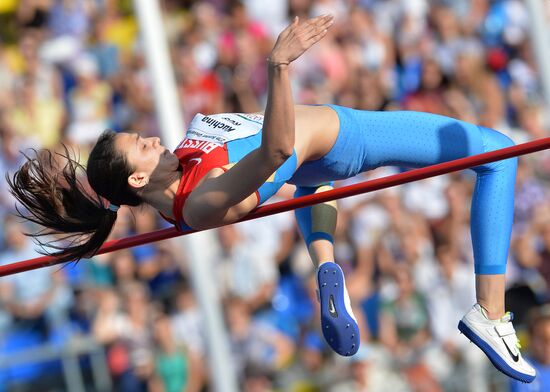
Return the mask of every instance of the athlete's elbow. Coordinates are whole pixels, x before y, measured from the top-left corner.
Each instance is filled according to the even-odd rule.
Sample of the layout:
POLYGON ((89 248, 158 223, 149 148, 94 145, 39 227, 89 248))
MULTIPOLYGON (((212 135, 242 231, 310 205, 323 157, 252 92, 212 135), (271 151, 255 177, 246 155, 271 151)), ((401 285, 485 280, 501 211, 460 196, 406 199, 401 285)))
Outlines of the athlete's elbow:
POLYGON ((294 151, 292 147, 283 147, 279 148, 272 148, 266 151, 266 156, 269 162, 271 162, 274 166, 279 167, 288 159, 292 156, 294 151))
POLYGON ((276 157, 281 163, 282 164, 292 156, 294 152, 293 147, 286 147, 288 148, 279 149, 276 153, 276 157))

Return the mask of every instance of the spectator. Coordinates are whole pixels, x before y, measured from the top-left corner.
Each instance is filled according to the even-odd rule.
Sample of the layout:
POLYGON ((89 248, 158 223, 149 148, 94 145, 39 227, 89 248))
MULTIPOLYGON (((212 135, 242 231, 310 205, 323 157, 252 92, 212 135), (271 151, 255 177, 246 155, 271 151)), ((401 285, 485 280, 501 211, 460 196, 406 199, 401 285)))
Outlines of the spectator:
POLYGON ((245 242, 235 226, 226 226, 218 229, 218 236, 221 247, 221 254, 219 258, 218 273, 218 280, 222 295, 239 297, 246 302, 250 310, 254 311, 265 306, 272 298, 277 277, 277 271, 274 261, 264 249, 245 242))
POLYGON ((423 293, 427 299, 427 305, 429 309, 430 323, 434 338, 441 345, 448 360, 458 363, 455 367, 456 372, 450 372, 445 376, 447 385, 453 385, 462 384, 462 390, 473 391, 489 391, 488 372, 488 364, 483 352, 479 351, 464 338, 455 333, 456 325, 456 320, 460 318, 462 314, 468 312, 474 299, 474 284, 470 278, 471 272, 469 267, 462 263, 454 249, 443 243, 436 250, 437 259, 439 263, 436 274, 432 278, 429 290, 423 293))
MULTIPOLYGON (((330 390, 334 392, 350 392, 354 391, 361 392, 374 392, 387 390, 387 386, 391 385, 393 391, 405 392, 412 391, 405 379, 401 376, 392 371, 391 367, 388 366, 387 360, 382 353, 375 349, 362 346, 357 354, 350 358, 350 377, 338 383, 330 390)), ((427 389, 418 389, 421 390, 429 390, 427 389)))
POLYGON ((28 78, 22 81, 22 87, 14 108, 11 109, 7 117, 7 121, 8 125, 18 137, 33 141, 34 146, 41 148, 52 148, 59 142, 61 134, 61 129, 64 118, 64 109, 60 102, 51 99, 47 100, 38 98, 31 79, 28 78))
POLYGON ((110 369, 115 379, 117 387, 125 391, 147 391, 147 386, 151 379, 154 367, 151 314, 152 306, 148 301, 148 294, 146 289, 141 283, 133 282, 122 286, 122 309, 119 308, 119 298, 115 291, 104 291, 93 326, 93 333, 98 342, 110 345, 109 358, 110 369))
MULTIPOLYGON (((38 333, 45 339, 57 328, 61 327, 68 319, 68 309, 71 305, 72 295, 65 283, 63 273, 59 272, 54 274, 51 267, 13 275, 0 281, 0 292, 1 300, 7 311, 13 318, 14 328, 38 333)), ((0 254, 0 265, 11 263, 36 257, 37 253, 34 249, 32 242, 24 235, 25 228, 12 217, 7 216, 4 221, 5 237, 7 250, 0 254)))
POLYGON ((119 56, 119 50, 117 46, 107 40, 106 33, 106 22, 99 16, 93 25, 93 29, 91 35, 90 52, 95 58, 98 65, 100 79, 109 80, 113 77, 120 71, 119 56))
POLYGON ((404 265, 395 268, 395 296, 384 301, 380 316, 380 341, 390 352, 399 365, 403 367, 413 387, 424 388, 421 390, 438 390, 438 384, 432 372, 433 363, 428 364, 431 346, 428 309, 424 297, 416 290, 409 267, 404 265))
POLYGON ((167 392, 179 392, 183 391, 190 392, 201 390, 202 379, 201 375, 202 371, 202 365, 199 359, 194 357, 192 352, 187 351, 184 347, 178 346, 173 339, 171 331, 169 318, 164 314, 159 314, 155 322, 154 330, 155 340, 159 347, 155 356, 155 363, 156 377, 152 380, 153 385, 157 383, 163 386, 161 389, 167 392))
POLYGON ((173 297, 174 304, 171 318, 172 334, 177 345, 186 347, 201 359, 206 357, 206 340, 203 317, 197 305, 190 287, 183 282, 174 290, 173 297))
POLYGON ((252 363, 265 371, 273 371, 281 369, 290 359, 294 352, 295 348, 291 340, 266 322, 254 319, 246 303, 235 297, 230 297, 225 303, 225 311, 231 342, 233 355, 235 359, 234 366, 236 370, 241 377, 245 376, 247 365, 252 363))
POLYGON ((69 104, 71 108, 71 113, 68 131, 68 137, 71 142, 80 145, 87 145, 95 141, 102 132, 109 127, 110 123, 109 115, 110 109, 112 91, 110 86, 99 78, 99 70, 95 59, 90 56, 83 56, 76 59, 73 65, 75 74, 77 77, 77 84, 71 92, 69 96, 69 104))
POLYGON ((446 82, 445 77, 441 70, 437 61, 433 58, 427 58, 422 65, 419 87, 405 97, 404 104, 404 108, 408 110, 423 111, 437 114, 446 115, 448 111, 444 99, 444 85, 446 82))
POLYGON ((50 9, 48 21, 50 31, 54 37, 65 36, 71 36, 80 39, 86 35, 89 29, 91 15, 94 11, 94 3, 89 0, 77 0, 73 1, 59 0, 54 0, 50 9))

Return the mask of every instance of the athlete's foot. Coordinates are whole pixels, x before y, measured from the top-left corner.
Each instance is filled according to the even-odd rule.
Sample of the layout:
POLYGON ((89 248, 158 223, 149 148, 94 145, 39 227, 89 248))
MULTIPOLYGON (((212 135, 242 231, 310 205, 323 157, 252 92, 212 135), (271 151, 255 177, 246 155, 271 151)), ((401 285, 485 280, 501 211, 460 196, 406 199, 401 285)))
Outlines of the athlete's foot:
POLYGON ((321 313, 321 326, 325 339, 332 349, 341 355, 346 356, 354 355, 358 351, 360 342, 359 329, 354 315, 352 311, 349 296, 345 285, 345 281, 343 271, 336 263, 331 262, 327 262, 320 265, 317 274, 317 279, 321 313))
POLYGON ((512 324, 513 315, 509 311, 501 318, 497 320, 489 320, 484 313, 483 309, 479 304, 475 304, 471 310, 462 318, 458 325, 458 329, 484 352, 498 370, 512 378, 524 382, 529 383, 533 381, 536 375, 536 371, 528 362, 524 360, 519 350, 520 346, 515 330, 512 324))

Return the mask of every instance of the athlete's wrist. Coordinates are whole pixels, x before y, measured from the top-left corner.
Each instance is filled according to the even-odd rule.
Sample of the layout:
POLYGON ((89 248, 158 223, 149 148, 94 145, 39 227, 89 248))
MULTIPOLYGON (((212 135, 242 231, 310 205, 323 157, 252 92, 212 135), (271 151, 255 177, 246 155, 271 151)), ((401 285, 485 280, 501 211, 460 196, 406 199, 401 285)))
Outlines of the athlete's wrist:
POLYGON ((286 68, 289 66, 290 62, 289 60, 283 60, 272 57, 268 57, 266 60, 270 68, 286 68))

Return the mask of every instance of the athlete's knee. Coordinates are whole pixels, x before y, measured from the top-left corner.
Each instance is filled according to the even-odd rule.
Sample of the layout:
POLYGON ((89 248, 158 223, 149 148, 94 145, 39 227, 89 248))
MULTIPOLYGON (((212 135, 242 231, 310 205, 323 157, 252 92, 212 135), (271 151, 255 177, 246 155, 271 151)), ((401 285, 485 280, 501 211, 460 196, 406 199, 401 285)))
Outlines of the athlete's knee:
POLYGON ((485 128, 484 133, 484 137, 487 144, 487 151, 491 151, 508 147, 514 146, 515 144, 513 140, 509 137, 500 132, 489 128, 485 128))
MULTIPOLYGON (((483 127, 479 126, 482 133, 482 137, 484 142, 485 152, 493 151, 511 147, 515 145, 514 141, 509 137, 493 129, 483 127)), ((498 171, 507 171, 515 173, 517 166, 518 157, 513 157, 493 162, 474 168, 475 172, 498 171)))

